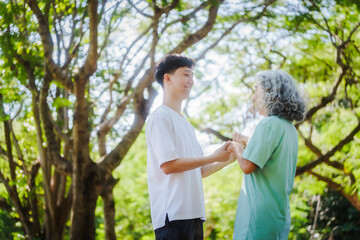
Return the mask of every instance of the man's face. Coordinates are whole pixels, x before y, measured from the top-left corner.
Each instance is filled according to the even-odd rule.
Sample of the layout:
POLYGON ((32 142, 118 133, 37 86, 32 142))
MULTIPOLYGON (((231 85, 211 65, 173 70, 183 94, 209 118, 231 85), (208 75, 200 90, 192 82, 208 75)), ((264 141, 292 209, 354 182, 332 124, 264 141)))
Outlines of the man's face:
POLYGON ((191 68, 187 67, 181 67, 171 74, 167 74, 165 75, 169 75, 164 77, 169 78, 169 81, 166 81, 167 87, 168 85, 170 92, 171 90, 171 94, 176 96, 182 100, 188 98, 192 87, 194 85, 193 76, 193 72, 191 68))

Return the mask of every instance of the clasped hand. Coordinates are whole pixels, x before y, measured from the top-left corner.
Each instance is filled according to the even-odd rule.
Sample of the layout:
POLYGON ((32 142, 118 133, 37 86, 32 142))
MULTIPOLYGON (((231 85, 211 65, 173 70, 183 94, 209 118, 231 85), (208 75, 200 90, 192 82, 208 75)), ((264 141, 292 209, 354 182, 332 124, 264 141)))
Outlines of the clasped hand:
POLYGON ((240 156, 241 156, 247 144, 248 139, 249 138, 237 132, 235 132, 233 136, 233 140, 232 141, 228 141, 215 151, 214 153, 218 158, 220 162, 228 162, 230 163, 240 156))
POLYGON ((226 149, 229 153, 233 153, 235 156, 235 157, 239 159, 242 155, 243 152, 247 145, 248 139, 249 138, 237 132, 235 132, 233 136, 233 141, 228 145, 226 149))

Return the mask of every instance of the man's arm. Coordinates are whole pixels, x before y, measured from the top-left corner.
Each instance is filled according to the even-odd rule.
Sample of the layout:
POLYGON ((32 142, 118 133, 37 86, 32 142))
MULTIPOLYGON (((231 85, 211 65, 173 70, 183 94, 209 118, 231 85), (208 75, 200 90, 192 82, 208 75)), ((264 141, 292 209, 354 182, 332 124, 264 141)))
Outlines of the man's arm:
POLYGON ((232 152, 230 155, 230 159, 227 161, 223 162, 219 162, 211 164, 208 164, 202 167, 201 166, 201 170, 202 178, 203 178, 207 177, 220 170, 231 163, 236 159, 234 154, 232 152))
POLYGON ((227 146, 229 146, 231 142, 229 141, 217 150, 211 155, 197 158, 180 158, 170 161, 163 163, 160 167, 163 171, 164 173, 168 175, 169 174, 182 172, 190 170, 201 167, 205 165, 212 164, 216 162, 227 162, 230 157, 230 153, 226 150, 227 146))

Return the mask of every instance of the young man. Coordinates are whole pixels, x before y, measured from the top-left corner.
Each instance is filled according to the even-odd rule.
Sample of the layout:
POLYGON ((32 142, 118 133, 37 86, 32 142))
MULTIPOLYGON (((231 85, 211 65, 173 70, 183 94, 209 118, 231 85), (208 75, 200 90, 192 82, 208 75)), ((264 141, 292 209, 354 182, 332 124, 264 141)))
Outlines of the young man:
POLYGON ((148 175, 148 182, 152 221, 157 240, 173 239, 178 240, 188 240, 203 239, 203 222, 205 218, 205 211, 202 178, 210 175, 234 161, 234 157, 227 152, 226 148, 232 142, 227 142, 210 156, 204 156, 201 147, 197 141, 194 129, 181 114, 181 107, 183 100, 188 98, 191 89, 194 83, 193 78, 193 72, 194 64, 193 60, 178 54, 171 54, 164 57, 157 65, 155 71, 155 79, 163 88, 163 104, 150 115, 146 125, 146 138, 148 146, 148 159, 147 163, 148 175))

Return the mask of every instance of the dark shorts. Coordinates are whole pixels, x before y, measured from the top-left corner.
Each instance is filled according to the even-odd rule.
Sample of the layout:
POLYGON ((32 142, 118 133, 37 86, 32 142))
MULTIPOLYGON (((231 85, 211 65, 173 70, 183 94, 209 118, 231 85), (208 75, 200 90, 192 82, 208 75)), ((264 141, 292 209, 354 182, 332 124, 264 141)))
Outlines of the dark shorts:
POLYGON ((175 220, 170 222, 167 215, 166 214, 165 225, 166 226, 156 229, 155 232, 156 240, 203 240, 203 222, 204 221, 199 218, 195 219, 183 220, 175 220))

